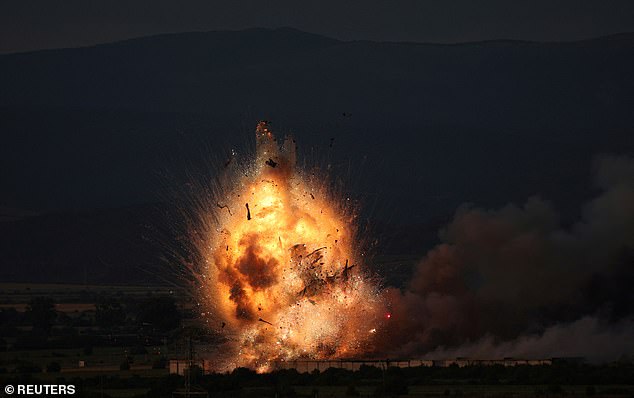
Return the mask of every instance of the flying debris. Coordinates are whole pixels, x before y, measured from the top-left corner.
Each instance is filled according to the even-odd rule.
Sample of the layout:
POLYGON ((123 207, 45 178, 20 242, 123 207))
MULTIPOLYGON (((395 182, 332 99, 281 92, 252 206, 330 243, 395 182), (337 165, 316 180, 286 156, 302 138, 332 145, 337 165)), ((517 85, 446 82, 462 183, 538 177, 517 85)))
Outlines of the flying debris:
POLYGON ((233 161, 236 155, 236 151, 232 149, 224 164, 224 168, 228 168, 228 167, 233 161))
POLYGON ((348 259, 346 259, 345 265, 343 270, 342 273, 342 277, 345 283, 346 282, 349 280, 349 273, 352 268, 354 268, 355 265, 349 266, 348 259))
POLYGON ((247 202, 245 205, 246 206, 247 214, 247 220, 251 220, 251 214, 250 210, 249 205, 247 202))
POLYGON ((275 168, 277 165, 277 161, 276 163, 273 159, 269 158, 265 163, 267 165, 273 168, 275 168))
POLYGON ((261 318, 259 318, 258 321, 264 323, 268 324, 272 326, 274 325, 272 323, 265 320, 261 318))
POLYGON ((231 211, 227 205, 221 205, 220 203, 216 203, 216 206, 221 209, 222 209, 226 208, 230 215, 232 215, 231 211))

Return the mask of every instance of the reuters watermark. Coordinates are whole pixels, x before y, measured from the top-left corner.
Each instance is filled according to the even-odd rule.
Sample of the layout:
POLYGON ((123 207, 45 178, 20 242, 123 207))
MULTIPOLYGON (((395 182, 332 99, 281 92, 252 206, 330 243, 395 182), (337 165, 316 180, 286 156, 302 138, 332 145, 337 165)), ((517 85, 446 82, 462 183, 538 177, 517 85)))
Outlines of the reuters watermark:
POLYGON ((76 392, 75 386, 71 384, 66 385, 64 384, 20 384, 16 385, 6 385, 3 392, 7 395, 28 395, 39 396, 74 395, 76 392))

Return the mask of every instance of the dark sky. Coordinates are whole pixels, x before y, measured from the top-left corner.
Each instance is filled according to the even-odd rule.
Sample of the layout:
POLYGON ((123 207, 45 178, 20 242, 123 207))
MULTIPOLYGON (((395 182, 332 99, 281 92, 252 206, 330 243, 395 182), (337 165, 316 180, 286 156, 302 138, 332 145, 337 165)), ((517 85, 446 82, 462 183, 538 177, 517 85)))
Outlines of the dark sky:
POLYGON ((459 42, 488 39, 571 40, 624 32, 634 31, 634 2, 630 0, 599 1, 595 0, 544 0, 522 1, 498 0, 362 0, 337 1, 333 0, 307 1, 288 0, 268 1, 237 0, 227 1, 203 0, 181 1, 155 0, 66 0, 62 1, 40 0, 2 0, 0 4, 0 53, 47 48, 72 47, 168 32, 197 31, 287 26, 346 40, 359 39, 386 41, 459 42))

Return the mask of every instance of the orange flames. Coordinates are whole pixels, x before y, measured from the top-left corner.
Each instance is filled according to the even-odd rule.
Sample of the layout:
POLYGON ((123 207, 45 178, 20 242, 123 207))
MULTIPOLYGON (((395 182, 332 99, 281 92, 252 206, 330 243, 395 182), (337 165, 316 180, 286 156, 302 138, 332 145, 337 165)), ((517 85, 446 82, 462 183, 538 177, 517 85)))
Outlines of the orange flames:
POLYGON ((376 285, 365 274, 355 239, 354 218, 346 206, 341 206, 332 198, 326 185, 318 176, 297 171, 294 140, 287 138, 280 147, 265 122, 261 122, 256 129, 257 149, 255 161, 233 179, 216 205, 216 227, 202 249, 206 264, 202 278, 204 295, 224 333, 231 338, 231 347, 223 367, 247 366, 262 371, 270 369, 272 361, 282 361, 300 358, 324 359, 357 356, 368 351, 385 309, 376 285))

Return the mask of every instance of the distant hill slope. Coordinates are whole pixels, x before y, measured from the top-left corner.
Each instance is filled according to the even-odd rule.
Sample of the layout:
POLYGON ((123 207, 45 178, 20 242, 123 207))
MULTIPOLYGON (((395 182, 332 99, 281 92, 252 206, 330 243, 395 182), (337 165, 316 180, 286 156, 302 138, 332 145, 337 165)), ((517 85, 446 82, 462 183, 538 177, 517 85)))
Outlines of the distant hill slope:
POLYGON ((171 245, 168 250, 179 250, 174 238, 178 231, 167 226, 169 218, 165 212, 170 210, 164 206, 139 206, 130 208, 101 210, 90 212, 58 213, 24 218, 0 223, 0 279, 5 282, 79 283, 100 284, 170 283, 185 283, 178 280, 179 264, 170 263, 166 256, 168 252, 167 245, 171 245))
POLYGON ((120 206, 157 200, 160 189, 156 177, 164 168, 172 170, 201 155, 200 142, 210 147, 212 156, 222 157, 229 144, 242 148, 257 119, 270 119, 280 131, 293 131, 303 149, 317 148, 315 157, 330 164, 337 177, 353 181, 352 192, 380 217, 420 222, 438 214, 447 214, 465 200, 491 206, 537 193, 574 209, 574 199, 587 193, 587 178, 593 155, 599 152, 634 152, 634 34, 627 34, 569 43, 543 43, 499 41, 445 45, 408 43, 344 42, 290 29, 256 29, 247 31, 169 34, 83 48, 52 50, 0 56, 0 156, 2 205, 40 210, 120 206))
MULTIPOLYGON (((187 269, 184 262, 194 263, 194 255, 188 246, 188 233, 179 218, 183 210, 166 204, 155 204, 114 209, 33 215, 0 220, 0 282, 11 282, 110 284, 175 284, 181 286, 187 285, 187 269)), ((411 261, 421 256, 428 245, 436 243, 435 239, 437 224, 401 226, 377 224, 367 227, 374 237, 371 254, 378 255, 379 263, 371 262, 368 266, 385 277, 385 281, 399 286, 407 279, 402 276, 411 273, 411 261), (404 256, 410 261, 393 261, 394 254, 398 254, 397 260, 404 256)))
POLYGON ((360 116, 375 122, 386 117, 405 118, 411 122, 461 123, 466 125, 521 127, 527 124, 537 127, 565 126, 576 127, 619 125, 631 121, 629 113, 634 85, 634 35, 620 35, 569 43, 545 43, 494 41, 447 45, 404 43, 343 42, 290 29, 173 34, 137 39, 85 48, 54 50, 0 56, 0 84, 3 88, 0 107, 58 107, 93 109, 97 108, 178 112, 237 113, 249 105, 265 113, 306 114, 310 119, 342 110, 357 111, 360 116))

